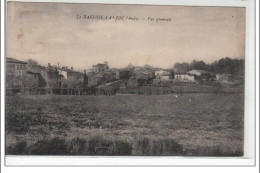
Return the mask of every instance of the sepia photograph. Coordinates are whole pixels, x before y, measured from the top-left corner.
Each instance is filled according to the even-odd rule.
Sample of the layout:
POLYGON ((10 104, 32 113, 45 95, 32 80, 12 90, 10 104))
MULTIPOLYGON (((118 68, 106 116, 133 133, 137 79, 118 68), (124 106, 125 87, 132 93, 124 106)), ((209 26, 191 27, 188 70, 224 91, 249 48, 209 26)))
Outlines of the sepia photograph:
POLYGON ((63 3, 39 2, 16 2, 8 1, 6 8, 6 42, 5 77, 5 155, 10 156, 152 156, 213 157, 244 157, 245 87, 246 31, 246 7, 160 5, 124 4, 63 3))

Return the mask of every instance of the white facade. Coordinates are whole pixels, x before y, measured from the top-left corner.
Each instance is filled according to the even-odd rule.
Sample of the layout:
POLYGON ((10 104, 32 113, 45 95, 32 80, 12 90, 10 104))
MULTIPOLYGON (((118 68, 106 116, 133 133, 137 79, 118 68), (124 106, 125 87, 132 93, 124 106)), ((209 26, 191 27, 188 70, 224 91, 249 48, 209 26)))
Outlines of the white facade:
POLYGON ((170 77, 168 76, 161 76, 160 79, 162 81, 166 81, 170 79, 170 77))
POLYGON ((169 72, 162 70, 160 70, 158 71, 155 72, 156 77, 157 75, 162 76, 170 75, 170 73, 169 72))
POLYGON ((68 79, 67 71, 66 70, 62 70, 60 69, 58 70, 59 74, 64 75, 62 76, 66 79, 68 79))
POLYGON ((206 74, 210 74, 211 73, 204 70, 190 70, 192 71, 188 71, 187 74, 199 76, 201 76, 206 74))
POLYGON ((162 70, 157 71, 155 72, 156 80, 162 81, 166 81, 170 80, 170 72, 162 70))
POLYGON ((183 82, 195 82, 195 77, 188 74, 175 74, 174 77, 175 80, 183 82))

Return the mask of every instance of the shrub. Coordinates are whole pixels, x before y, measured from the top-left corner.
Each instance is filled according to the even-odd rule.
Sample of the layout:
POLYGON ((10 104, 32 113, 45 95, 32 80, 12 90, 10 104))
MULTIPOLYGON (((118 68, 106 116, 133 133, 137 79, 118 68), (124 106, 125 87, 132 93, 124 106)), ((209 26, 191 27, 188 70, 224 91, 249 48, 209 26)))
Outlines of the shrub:
POLYGON ((83 155, 87 153, 86 150, 86 142, 85 140, 80 138, 75 138, 77 139, 72 139, 69 143, 69 150, 72 155, 83 155))
POLYGON ((132 151, 132 147, 130 143, 123 141, 116 141, 115 143, 115 147, 113 153, 112 151, 112 155, 131 155, 132 151))
POLYGON ((186 153, 181 145, 174 140, 173 139, 169 139, 153 140, 149 139, 145 137, 146 138, 140 139, 142 140, 137 141, 137 155, 147 155, 145 156, 152 155, 159 156, 166 155, 170 155, 174 156, 179 155, 185 155, 186 153))
POLYGON ((21 141, 17 143, 12 146, 9 146, 6 150, 6 154, 9 155, 24 155, 28 154, 27 145, 28 144, 24 141, 21 141))
POLYGON ((146 138, 140 139, 142 140, 137 141, 137 148, 136 146, 137 150, 137 155, 150 155, 150 148, 149 139, 145 137, 146 138))
POLYGON ((190 150, 191 154, 191 155, 196 156, 213 156, 226 157, 243 156, 243 151, 241 150, 236 150, 234 151, 229 148, 222 146, 209 146, 205 147, 201 147, 193 150, 190 150))
POLYGON ((55 137, 55 138, 48 140, 40 140, 38 141, 34 144, 30 146, 30 154, 35 155, 66 155, 70 154, 70 151, 68 150, 67 143, 66 144, 65 140, 55 137))
POLYGON ((229 148, 222 146, 212 146, 202 147, 195 149, 185 150, 182 145, 181 145, 172 139, 158 139, 154 140, 146 137, 139 140, 135 143, 119 140, 107 140, 97 136, 90 139, 75 138, 69 141, 64 140, 56 137, 49 140, 40 140, 35 143, 28 146, 26 142, 22 141, 10 146, 6 150, 7 155, 115 155, 119 156, 128 155, 151 156, 149 155, 158 156, 213 156, 226 157, 243 156, 243 150, 232 150, 229 148), (133 146, 135 145, 136 152, 133 154, 133 146))

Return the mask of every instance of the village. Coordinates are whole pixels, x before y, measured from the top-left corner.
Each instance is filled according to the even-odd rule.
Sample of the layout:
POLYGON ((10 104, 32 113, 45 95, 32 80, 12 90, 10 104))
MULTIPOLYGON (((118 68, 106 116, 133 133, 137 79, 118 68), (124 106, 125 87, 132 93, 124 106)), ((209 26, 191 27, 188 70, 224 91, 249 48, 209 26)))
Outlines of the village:
POLYGON ((223 156, 241 156, 243 152, 243 121, 244 87, 243 76, 239 75, 240 66, 224 65, 234 61, 236 65, 241 60, 231 60, 226 58, 218 61, 219 67, 211 66, 207 72, 193 62, 188 66, 184 63, 177 63, 170 69, 159 68, 148 65, 140 66, 128 65, 124 68, 119 69, 110 67, 108 62, 91 65, 91 69, 81 70, 59 64, 55 65, 48 63, 46 67, 33 60, 23 61, 7 57, 6 66, 6 115, 7 153, 13 155, 28 155, 32 154, 39 155, 141 155, 159 155, 206 156, 213 156, 217 154, 223 156), (206 145, 201 145, 201 140, 205 140, 206 145), (227 144, 223 146, 221 144, 224 139, 227 144), (217 138, 212 137, 212 133, 219 136, 217 138), (222 73, 213 72, 218 71, 222 73))
MULTIPOLYGON (((211 85, 217 82, 222 83, 230 83, 241 82, 241 80, 234 80, 234 77, 230 74, 216 74, 203 70, 198 70, 194 69, 183 73, 178 72, 174 69, 166 69, 158 68, 147 65, 141 67, 130 64, 126 67, 121 69, 114 68, 110 68, 108 62, 100 63, 92 66, 91 70, 78 71, 71 67, 50 64, 49 62, 47 67, 40 65, 37 63, 32 63, 12 58, 6 58, 6 89, 7 95, 18 94, 16 93, 34 95, 52 94, 63 95, 87 95, 91 94, 100 95, 111 95, 120 93, 131 94, 137 93, 138 94, 142 94, 139 89, 144 87, 161 88, 166 86, 169 88, 182 85, 184 86, 198 84, 196 85, 203 84, 211 85)), ((174 91, 167 91, 164 93, 173 93, 174 91)), ((149 94, 155 94, 152 90, 149 94)))

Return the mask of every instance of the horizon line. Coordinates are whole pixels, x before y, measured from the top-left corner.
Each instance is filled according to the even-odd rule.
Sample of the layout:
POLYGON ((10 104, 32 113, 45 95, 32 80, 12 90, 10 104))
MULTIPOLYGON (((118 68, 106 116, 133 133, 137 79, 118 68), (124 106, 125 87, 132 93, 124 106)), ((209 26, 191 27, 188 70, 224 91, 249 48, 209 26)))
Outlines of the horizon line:
MULTIPOLYGON (((150 66, 154 68, 168 69, 172 69, 174 65, 174 64, 179 63, 189 63, 189 64, 193 62, 191 61, 203 61, 207 66, 207 64, 211 64, 222 59, 229 58, 235 60, 235 59, 240 60, 245 60, 245 58, 241 58, 235 57, 237 58, 233 58, 226 56, 217 60, 215 60, 210 63, 206 63, 206 62, 202 60, 194 59, 189 62, 186 61, 182 62, 176 62, 172 65, 170 65, 172 66, 167 68, 161 67, 153 66, 147 63, 142 65, 134 65, 134 64, 130 62, 124 67, 108 67, 110 68, 123 69, 127 67, 127 66, 131 64, 132 65, 135 67, 142 67, 146 65, 150 66)), ((58 61, 58 64, 53 64, 50 62, 48 62, 47 65, 44 65, 38 62, 39 61, 31 58, 30 58, 26 60, 21 60, 17 58, 11 57, 7 57, 7 56, 4 58, 12 58, 17 60, 22 61, 28 62, 28 60, 33 60, 37 62, 37 66, 38 65, 46 67, 48 66, 48 63, 50 63, 51 66, 66 67, 73 67, 73 70, 75 70, 73 66, 63 65, 58 65, 60 64, 58 61)), ((93 68, 91 67, 89 68, 76 68, 79 70, 90 70, 93 68)), ((94 64, 91 66, 99 64, 105 64, 103 63, 99 62, 94 64)), ((109 61, 105 60, 104 62, 108 62, 109 65, 109 61)))

